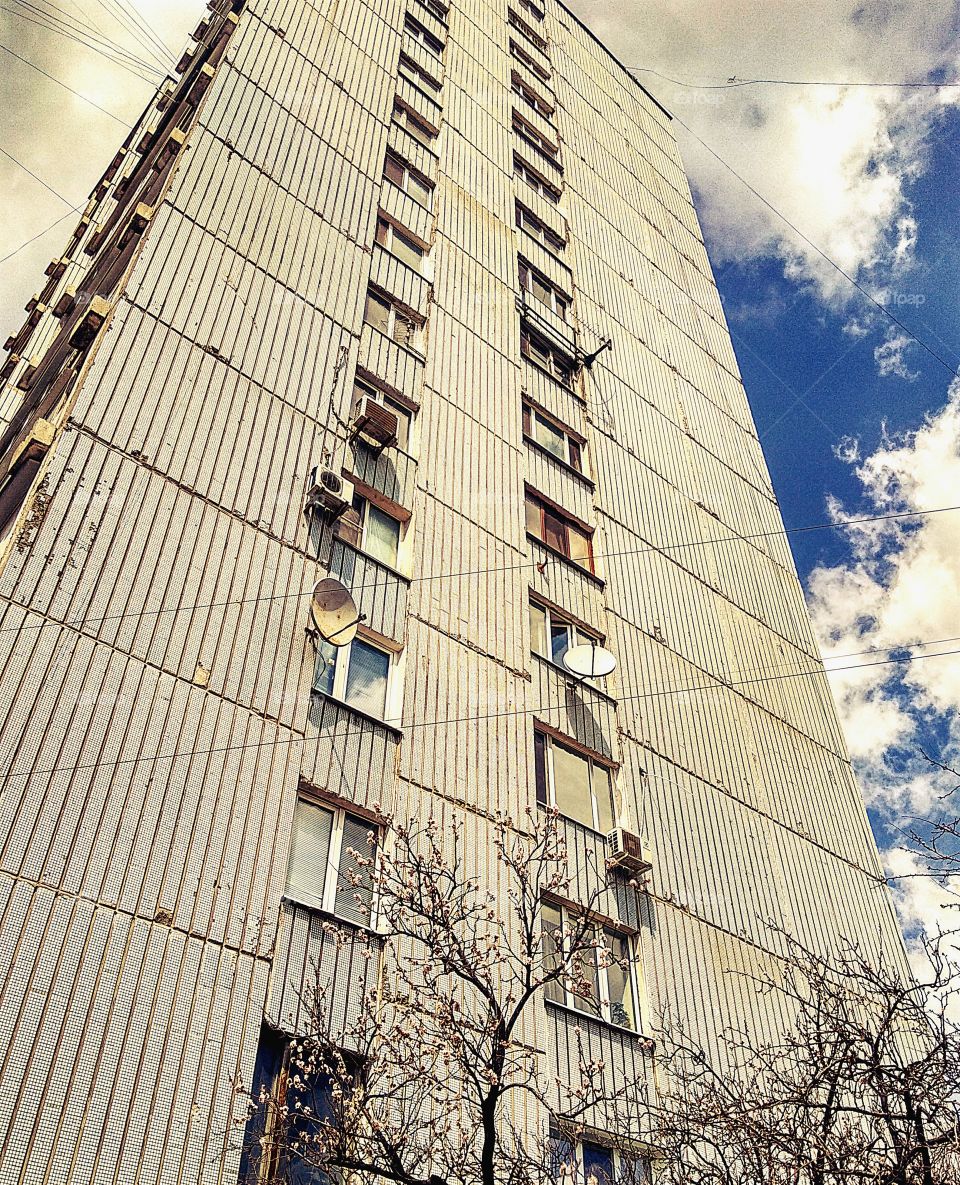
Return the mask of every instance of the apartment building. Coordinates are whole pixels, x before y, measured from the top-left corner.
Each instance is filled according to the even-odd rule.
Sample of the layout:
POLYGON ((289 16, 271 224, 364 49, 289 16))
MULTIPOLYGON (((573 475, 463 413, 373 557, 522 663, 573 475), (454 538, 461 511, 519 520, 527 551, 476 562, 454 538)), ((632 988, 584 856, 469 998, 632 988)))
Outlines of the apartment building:
POLYGON ((248 1084, 302 1022, 302 993, 317 966, 346 1011, 360 972, 323 924, 365 927, 370 910, 344 882, 344 863, 381 816, 459 819, 483 869, 495 815, 557 807, 578 869, 641 841, 652 865, 643 890, 603 923, 629 971, 588 1001, 556 992, 541 1004, 540 1045, 559 1073, 577 1029, 613 1074, 642 1069, 659 1012, 667 1006, 710 1046, 723 1026, 746 1016, 775 1030, 783 1020, 738 972, 763 971, 777 956, 776 925, 822 951, 849 940, 896 958, 902 947, 744 392, 668 114, 558 0, 213 0, 181 61, 116 154, 7 348, 0 405, 0 779, 0 1176, 19 1182, 236 1182, 248 1084), (312 632, 311 591, 323 577, 342 581, 364 617, 349 646, 330 646, 312 632), (595 643, 617 658, 612 676, 575 681, 562 662, 570 647, 595 643))

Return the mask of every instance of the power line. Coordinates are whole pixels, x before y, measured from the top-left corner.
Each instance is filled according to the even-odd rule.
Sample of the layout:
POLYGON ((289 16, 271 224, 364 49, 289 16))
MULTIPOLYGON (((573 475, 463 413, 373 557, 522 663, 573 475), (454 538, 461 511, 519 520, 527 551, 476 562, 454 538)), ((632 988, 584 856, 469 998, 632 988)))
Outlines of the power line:
POLYGON ((673 118, 707 151, 760 201, 788 226, 792 231, 815 251, 882 313, 907 334, 910 339, 916 343, 947 370, 953 378, 957 373, 957 367, 947 361, 872 295, 851 275, 838 264, 756 189, 678 116, 673 113, 673 118))
POLYGON ((166 70, 173 59, 173 53, 161 42, 159 52, 151 34, 137 21, 135 15, 130 12, 116 0, 111 0, 109 9, 105 0, 97 0, 100 5, 111 19, 117 21, 136 43, 166 70))
POLYGON ((6 255, 0 258, 0 264, 4 263, 33 243, 44 236, 55 228, 72 214, 80 212, 84 207, 78 205, 59 217, 56 221, 21 244, 6 255))
MULTIPOLYGON (((358 728, 332 732, 312 738, 297 736, 268 741, 190 749, 101 762, 77 763, 38 770, 11 771, 3 776, 2 782, 17 777, 37 777, 62 772, 74 772, 102 768, 116 767, 250 749, 258 750, 299 743, 321 745, 333 740, 369 734, 369 730, 358 728)), ((838 668, 825 672, 822 665, 813 670, 802 669, 780 675, 733 681, 718 679, 712 683, 634 693, 617 698, 617 704, 697 692, 783 681, 789 679, 836 673, 844 670, 863 669, 892 664, 901 665, 926 659, 960 654, 958 649, 900 659, 890 659, 838 668)), ((505 709, 501 711, 422 721, 399 722, 383 721, 385 727, 399 731, 408 731, 550 712, 566 708, 566 701, 529 708, 505 709)))
POLYGON ((808 87, 847 87, 893 89, 954 89, 960 87, 960 82, 908 81, 863 81, 845 80, 837 81, 763 78, 749 79, 742 79, 732 76, 725 83, 709 84, 692 82, 675 78, 650 67, 630 66, 627 70, 632 73, 649 73, 674 84, 689 89, 712 90, 726 90, 752 86, 769 85, 808 87))
MULTIPOLYGON (((594 553, 595 558, 607 559, 657 552, 661 553, 730 542, 746 542, 831 529, 838 530, 864 524, 922 517, 960 510, 960 505, 921 510, 897 512, 775 530, 744 535, 730 535, 671 544, 656 545, 594 553)), ((157 609, 142 609, 125 613, 89 617, 61 622, 47 620, 32 626, 23 625, 0 627, 0 633, 39 629, 52 625, 75 629, 90 625, 133 617, 145 617, 196 610, 211 609, 304 597, 302 591, 205 603, 194 603, 157 609)), ((409 577, 408 584, 525 570, 538 566, 539 561, 529 560, 518 564, 436 573, 409 577)), ((354 591, 387 586, 391 580, 374 580, 352 586, 354 591)), ((7 600, 11 606, 30 608, 15 601, 7 600)))
POLYGON ((87 96, 71 87, 56 77, 0 42, 0 49, 38 72, 44 76, 125 127, 130 127, 128 122, 107 109, 101 106, 87 96))
MULTIPOLYGON (((39 0, 36 4, 30 0, 7 0, 48 21, 53 31, 60 32, 84 43, 92 42, 108 48, 118 55, 147 69, 156 71, 157 67, 145 60, 138 57, 117 41, 101 31, 101 36, 91 32, 86 22, 79 21, 50 0, 39 0), (53 13, 49 12, 47 8, 53 8, 53 13), (47 6, 39 8, 38 3, 47 6)), ((159 72, 163 73, 166 68, 165 64, 159 72)))
MULTIPOLYGON (((14 9, 0 7, 0 10, 52 32, 58 33, 70 40, 96 53, 150 85, 156 85, 156 79, 151 80, 140 71, 145 69, 160 77, 164 72, 147 63, 143 62, 122 50, 112 52, 93 41, 77 35, 55 23, 50 23, 51 19, 41 10, 37 10, 47 21, 14 9)), ((12 2, 24 4, 24 0, 12 0, 12 2)))
POLYGON ((0 146, 0 153, 16 164, 34 180, 62 201, 69 207, 71 212, 79 208, 73 205, 73 203, 58 191, 27 167, 24 163, 0 146))
POLYGON ((164 55, 172 61, 176 61, 176 54, 146 17, 132 0, 120 0, 121 6, 129 12, 132 18, 145 34, 158 48, 164 55))

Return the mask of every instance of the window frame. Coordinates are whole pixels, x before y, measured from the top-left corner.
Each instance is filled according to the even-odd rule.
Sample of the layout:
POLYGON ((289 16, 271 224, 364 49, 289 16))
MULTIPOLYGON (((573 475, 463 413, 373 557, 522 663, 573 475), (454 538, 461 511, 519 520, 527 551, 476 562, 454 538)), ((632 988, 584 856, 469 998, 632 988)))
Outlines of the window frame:
POLYGON ((439 96, 442 89, 442 83, 437 80, 408 54, 401 51, 399 55, 398 66, 398 73, 414 86, 423 92, 425 96, 435 102, 439 102, 439 96))
POLYGON ((370 886, 370 912, 366 922, 360 922, 337 913, 337 896, 344 886, 350 887, 349 879, 345 878, 342 861, 346 851, 343 841, 345 824, 348 817, 376 834, 372 851, 374 857, 382 841, 382 827, 365 815, 341 803, 328 800, 301 788, 298 792, 291 827, 291 833, 283 898, 290 902, 312 910, 322 912, 350 925, 373 930, 376 917, 376 903, 374 899, 372 872, 370 886), (327 812, 333 816, 328 844, 327 859, 323 870, 323 883, 318 894, 290 884, 290 863, 294 848, 297 811, 301 804, 327 812))
POLYGON ((435 19, 440 21, 446 25, 448 20, 448 7, 437 0, 414 0, 427 12, 435 19))
POLYGON ((558 255, 566 249, 566 241, 549 227, 516 197, 515 202, 515 223, 518 229, 532 238, 544 249, 558 255))
POLYGON ((312 686, 312 691, 372 719, 388 724, 397 675, 398 654, 366 633, 359 631, 349 645, 336 647, 320 638, 317 647, 317 658, 312 686), (350 669, 354 647, 358 642, 385 656, 387 660, 382 712, 379 714, 368 707, 358 705, 347 698, 350 669), (321 677, 326 673, 328 660, 325 651, 332 651, 333 669, 329 690, 319 685, 321 677), (325 665, 320 667, 321 660, 325 665))
POLYGON ((556 316, 567 323, 572 304, 572 298, 560 290, 551 280, 521 257, 518 262, 518 279, 521 292, 542 304, 556 316), (535 290, 538 284, 542 293, 535 290))
POLYGON ((575 364, 572 359, 567 363, 564 355, 553 347, 551 343, 524 324, 521 328, 521 354, 524 359, 570 391, 574 392, 575 364), (543 360, 532 353, 535 349, 543 356, 543 360))
MULTIPOLYGON (((631 1033, 640 1033, 640 982, 637 970, 638 959, 636 934, 607 920, 595 918, 590 922, 598 941, 596 945, 577 952, 577 957, 583 960, 589 949, 592 953, 590 972, 596 989, 596 997, 588 997, 574 991, 566 973, 545 985, 544 994, 547 1002, 564 1007, 603 1023, 631 1033), (633 1012, 632 1023, 625 1023, 619 1019, 613 1019, 607 961, 599 956, 602 949, 611 950, 607 939, 612 936, 626 945, 626 978, 629 989, 630 1004, 633 1012), (595 1011, 583 1001, 596 1000, 595 1011), (558 992, 562 998, 554 998, 558 992)), ((574 957, 570 943, 571 917, 581 919, 584 915, 564 902, 546 897, 541 904, 541 930, 544 946, 544 960, 548 957, 547 952, 545 911, 550 908, 560 915, 560 941, 559 957, 565 969, 574 957)))
POLYGON ((651 1185, 653 1179, 651 1171, 650 1157, 642 1154, 635 1157, 627 1157, 620 1150, 603 1144, 600 1140, 581 1136, 575 1140, 569 1138, 552 1126, 548 1138, 551 1145, 565 1144, 572 1154, 569 1160, 558 1162, 551 1147, 551 1168, 557 1185, 589 1185, 585 1170, 584 1145, 609 1154, 612 1176, 605 1182, 596 1177, 591 1178, 596 1185, 651 1185))
POLYGON ((385 154, 383 178, 426 210, 432 211, 432 206, 435 184, 427 177, 409 164, 393 151, 388 150, 385 154), (412 181, 426 193, 426 201, 416 192, 411 193, 408 184, 412 181), (400 180, 390 176, 387 170, 391 165, 400 172, 401 176, 400 180))
MULTIPOLYGON (((595 643, 602 646, 605 638, 599 631, 584 627, 570 615, 542 600, 531 595, 528 599, 528 620, 531 638, 530 645, 531 653, 567 672, 562 665, 562 652, 559 659, 554 656, 552 641, 553 629, 563 627, 568 630, 569 640, 566 650, 576 645, 595 643), (532 615, 534 608, 544 614, 543 627, 546 653, 535 648, 532 615)), ((584 680, 588 685, 593 686, 592 680, 584 680)))
POLYGON ((551 76, 551 71, 532 58, 514 38, 509 37, 509 51, 512 56, 543 82, 548 82, 551 76))
POLYGON ((390 514, 360 490, 355 490, 351 506, 360 518, 359 548, 364 554, 378 563, 395 570, 399 570, 399 560, 403 537, 403 521, 390 514), (370 551, 367 545, 370 512, 371 508, 383 517, 396 525, 396 547, 392 560, 386 560, 370 551), (357 501, 362 502, 362 509, 358 509, 357 501))
POLYGON ((412 14, 407 12, 404 17, 404 31, 408 33, 414 41, 421 45, 439 59, 441 58, 446 44, 438 38, 429 30, 412 14))
POLYGON ((582 476, 587 476, 584 464, 584 453, 586 445, 584 438, 528 400, 522 399, 522 433, 524 440, 541 450, 549 456, 582 476), (560 457, 536 435, 536 426, 537 420, 552 428, 563 436, 566 447, 566 457, 560 457))
POLYGON ((523 80, 516 70, 511 70, 511 93, 532 108, 541 118, 550 119, 554 113, 554 107, 550 104, 523 80))
POLYGON ((397 447, 412 456, 411 450, 413 431, 413 421, 415 413, 408 405, 377 385, 358 371, 354 376, 352 392, 352 405, 356 408, 359 404, 359 400, 370 398, 386 407, 398 417, 397 447))
POLYGON ((559 205, 563 193, 560 188, 547 180, 515 150, 513 155, 514 177, 521 179, 526 184, 536 193, 554 205, 559 205))
POLYGON ((439 133, 425 118, 397 96, 394 101, 393 114, 393 121, 424 147, 431 151, 439 133))
POLYGON ((548 40, 531 27, 514 9, 508 7, 508 25, 527 38, 533 47, 546 56, 549 48, 548 40))
POLYGON ((380 290, 368 286, 365 298, 363 317, 363 323, 382 333, 403 348, 410 349, 417 353, 421 352, 423 323, 399 307, 398 303, 380 290), (384 329, 367 318, 367 305, 371 301, 388 307, 387 327, 384 329), (399 322, 409 326, 409 333, 405 340, 397 337, 396 330, 399 322))
POLYGON ((381 211, 378 213, 375 231, 375 242, 399 261, 421 276, 428 254, 428 249, 422 246, 412 233, 399 227, 381 211), (395 245, 399 241, 400 249, 410 252, 410 259, 398 252, 395 245))
POLYGON ((525 119, 521 111, 515 108, 512 112, 512 118, 511 125, 514 132, 518 135, 537 152, 552 162, 558 169, 562 169, 559 159, 559 146, 545 137, 525 119))
POLYGON ((557 811, 562 818, 580 826, 586 827, 605 838, 615 826, 617 817, 615 797, 616 766, 597 759, 593 754, 582 751, 572 739, 565 742, 542 726, 534 724, 534 757, 536 798, 538 806, 557 811), (592 822, 586 822, 562 811, 557 804, 555 763, 553 756, 553 746, 587 763, 590 789, 592 822), (601 819, 601 810, 594 779, 594 768, 602 770, 607 776, 606 783, 609 789, 609 826, 601 819))

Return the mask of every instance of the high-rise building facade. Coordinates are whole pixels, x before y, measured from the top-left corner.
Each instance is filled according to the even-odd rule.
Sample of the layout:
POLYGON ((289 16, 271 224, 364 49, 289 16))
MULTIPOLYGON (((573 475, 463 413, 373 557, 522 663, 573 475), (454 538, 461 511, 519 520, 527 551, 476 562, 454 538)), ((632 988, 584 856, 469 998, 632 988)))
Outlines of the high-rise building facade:
POLYGON ((575 1025, 612 1069, 650 1057, 641 1040, 667 1006, 707 1043, 737 1018, 780 1024, 737 971, 763 970, 777 954, 777 925, 819 951, 849 940, 896 958, 900 940, 741 382, 668 115, 558 0, 214 0, 188 52, 117 154, 8 348, 0 445, 0 720, 0 1179, 12 1182, 231 1182, 238 1177, 237 1135, 263 1031, 296 1031, 301 990, 317 965, 343 1004, 357 973, 322 924, 364 925, 363 904, 337 880, 347 851, 383 812, 462 821, 483 870, 494 816, 557 806, 573 853, 603 862, 614 827, 644 838, 653 863, 642 905, 608 921, 632 968, 584 1017, 576 1000, 542 1002, 542 1047, 561 1072, 575 1025), (365 617, 354 642, 332 650, 309 633, 311 588, 327 574, 347 584, 365 617), (597 640, 619 664, 607 680, 575 683, 561 663, 566 648, 597 640))

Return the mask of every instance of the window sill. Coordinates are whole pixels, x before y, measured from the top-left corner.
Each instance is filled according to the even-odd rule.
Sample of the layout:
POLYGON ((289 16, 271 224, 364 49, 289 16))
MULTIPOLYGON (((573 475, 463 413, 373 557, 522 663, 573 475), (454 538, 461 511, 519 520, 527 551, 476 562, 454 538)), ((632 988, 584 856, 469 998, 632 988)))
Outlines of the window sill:
POLYGON ((526 532, 527 539, 541 548, 549 554, 550 558, 555 558, 593 583, 601 590, 605 588, 606 581, 591 571, 530 532, 526 532))
POLYGON ((333 912, 284 892, 281 898, 281 902, 298 908, 307 910, 312 914, 330 921, 334 925, 364 934, 371 938, 381 939, 385 936, 379 931, 369 925, 341 917, 333 912))
POLYGON ((601 689, 589 680, 582 679, 571 672, 560 663, 556 662, 552 659, 535 651, 531 650, 531 656, 537 659, 551 670, 580 686, 584 686, 605 701, 616 707, 618 703, 617 699, 601 689))
POLYGON ((544 812, 548 810, 555 811, 558 818, 563 821, 581 829, 601 842, 606 846, 607 840, 607 833, 596 829, 592 824, 588 824, 560 812, 558 808, 537 801, 537 809, 544 812))
POLYGON ((590 1012, 583 1011, 567 1004, 545 999, 545 1003, 548 1008, 576 1019, 592 1022, 616 1033, 625 1035, 644 1044, 645 1048, 643 1052, 653 1053, 655 1047, 653 1041, 640 1031, 623 1026, 590 1012))
POLYGON ((393 735, 396 740, 402 740, 403 732, 400 727, 354 706, 347 702, 317 688, 311 687, 311 696, 328 701, 338 707, 346 710, 363 720, 393 735))
MULTIPOLYGON (((425 365, 426 359, 425 353, 416 347, 406 345, 398 341, 393 337, 370 322, 364 321, 362 324, 372 332, 377 334, 383 338, 394 347, 410 355, 420 364, 425 365)), ((389 293, 385 294, 390 297, 389 293)))
POLYGON ((523 432, 522 437, 525 443, 533 448, 540 454, 552 462, 564 472, 573 477, 592 491, 596 488, 592 479, 569 463, 559 458, 547 449, 534 438, 523 432))
POLYGON ((546 378, 568 395, 585 405, 586 401, 583 395, 578 392, 573 384, 564 382, 553 373, 525 354, 521 353, 522 360, 538 374, 546 378))

